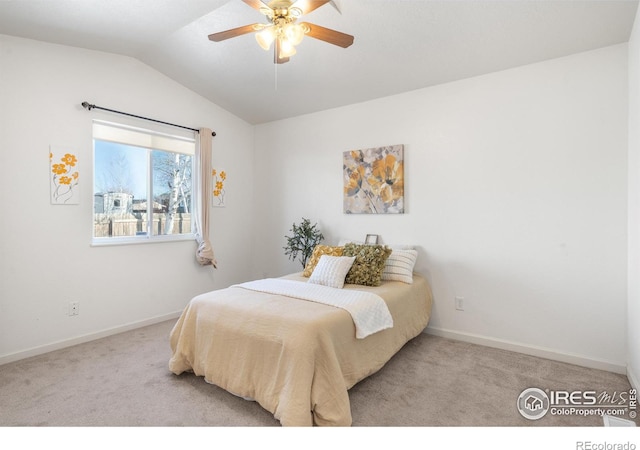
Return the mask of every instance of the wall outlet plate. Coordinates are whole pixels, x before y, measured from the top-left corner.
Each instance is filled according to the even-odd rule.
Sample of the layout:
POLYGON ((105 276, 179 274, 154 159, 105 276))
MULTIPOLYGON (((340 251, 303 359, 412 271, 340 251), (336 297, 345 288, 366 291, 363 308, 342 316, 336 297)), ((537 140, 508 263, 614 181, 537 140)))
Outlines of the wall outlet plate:
POLYGON ((69 302, 69 310, 68 315, 70 316, 74 316, 79 314, 79 302, 75 301, 71 301, 73 302, 69 302))

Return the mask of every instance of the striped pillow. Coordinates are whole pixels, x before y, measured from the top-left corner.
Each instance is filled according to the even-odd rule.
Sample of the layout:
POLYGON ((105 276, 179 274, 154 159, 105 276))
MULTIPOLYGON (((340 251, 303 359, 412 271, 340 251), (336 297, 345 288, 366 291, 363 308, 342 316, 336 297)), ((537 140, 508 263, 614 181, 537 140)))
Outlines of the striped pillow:
POLYGON ((417 258, 417 251, 408 249, 404 250, 394 248, 391 254, 386 261, 382 276, 382 280, 389 281, 400 281, 411 285, 413 281, 413 271, 417 258))
POLYGON ((354 262, 355 257, 321 255, 308 281, 310 283, 322 285, 341 289, 344 285, 346 276, 354 262))

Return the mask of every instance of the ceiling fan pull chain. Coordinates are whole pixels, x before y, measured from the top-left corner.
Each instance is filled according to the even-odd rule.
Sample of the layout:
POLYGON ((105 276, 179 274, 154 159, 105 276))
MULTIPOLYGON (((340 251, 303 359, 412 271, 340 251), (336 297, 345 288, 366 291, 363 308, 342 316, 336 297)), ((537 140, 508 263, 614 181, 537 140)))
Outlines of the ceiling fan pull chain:
POLYGON ((278 64, 274 64, 274 86, 276 92, 278 89, 278 64))

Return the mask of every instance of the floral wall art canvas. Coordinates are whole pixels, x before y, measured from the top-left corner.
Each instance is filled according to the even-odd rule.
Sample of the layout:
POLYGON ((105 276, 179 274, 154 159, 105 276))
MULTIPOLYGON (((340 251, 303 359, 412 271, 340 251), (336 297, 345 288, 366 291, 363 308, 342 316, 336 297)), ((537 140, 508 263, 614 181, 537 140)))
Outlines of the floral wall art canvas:
POLYGON ((226 190, 225 185, 227 178, 227 172, 224 170, 213 169, 212 174, 213 180, 212 197, 213 207, 225 207, 225 202, 226 190))
POLYGON ((358 214, 362 213, 375 214, 404 214, 404 168, 403 145, 390 146, 343 152, 343 171, 344 189, 343 212, 349 214, 358 214))
POLYGON ((78 162, 75 151, 69 149, 64 147, 50 147, 49 151, 50 171, 49 169, 51 192, 51 203, 55 205, 70 205, 79 203, 79 175, 78 162))

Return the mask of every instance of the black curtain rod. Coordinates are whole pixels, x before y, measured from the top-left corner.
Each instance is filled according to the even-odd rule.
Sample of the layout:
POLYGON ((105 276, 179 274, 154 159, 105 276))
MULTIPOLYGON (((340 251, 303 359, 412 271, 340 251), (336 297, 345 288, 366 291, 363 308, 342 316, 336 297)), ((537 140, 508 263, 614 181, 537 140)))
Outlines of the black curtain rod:
MULTIPOLYGON (((86 109, 90 111, 92 109, 98 109, 110 112, 128 116, 163 124, 185 129, 200 133, 199 130, 194 128, 184 126, 166 122, 141 116, 119 111, 106 108, 87 103, 86 101, 82 102, 82 106, 86 109)), ((212 132, 212 136, 216 136, 216 132, 212 132)))

